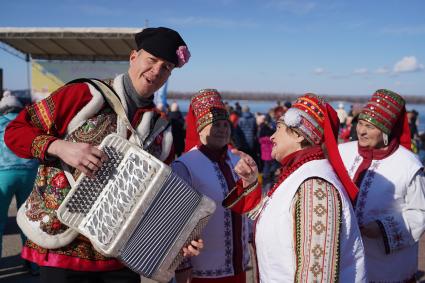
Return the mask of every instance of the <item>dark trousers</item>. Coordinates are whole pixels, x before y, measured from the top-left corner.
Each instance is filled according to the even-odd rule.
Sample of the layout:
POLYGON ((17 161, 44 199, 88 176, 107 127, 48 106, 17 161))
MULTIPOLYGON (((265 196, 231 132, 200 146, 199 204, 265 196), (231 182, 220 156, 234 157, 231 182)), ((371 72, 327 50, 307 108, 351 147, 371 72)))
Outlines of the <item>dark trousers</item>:
POLYGON ((141 280, 139 275, 127 268, 111 271, 88 272, 82 271, 76 271, 67 269, 50 267, 40 267, 40 278, 42 283, 59 283, 57 282, 66 283, 140 283, 141 280))

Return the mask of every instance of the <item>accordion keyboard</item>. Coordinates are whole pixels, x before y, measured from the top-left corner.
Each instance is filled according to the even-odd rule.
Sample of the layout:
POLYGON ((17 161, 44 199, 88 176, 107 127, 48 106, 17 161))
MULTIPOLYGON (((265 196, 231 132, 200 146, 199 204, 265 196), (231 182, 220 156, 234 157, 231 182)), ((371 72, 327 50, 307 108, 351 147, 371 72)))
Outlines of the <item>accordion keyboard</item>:
POLYGON ((124 156, 121 152, 117 151, 116 148, 110 146, 106 146, 101 149, 107 156, 108 158, 102 165, 92 178, 85 176, 80 182, 76 191, 67 203, 66 207, 71 214, 74 214, 74 223, 80 222, 83 217, 85 217, 109 180, 113 179, 117 172, 116 168, 123 158, 124 156))

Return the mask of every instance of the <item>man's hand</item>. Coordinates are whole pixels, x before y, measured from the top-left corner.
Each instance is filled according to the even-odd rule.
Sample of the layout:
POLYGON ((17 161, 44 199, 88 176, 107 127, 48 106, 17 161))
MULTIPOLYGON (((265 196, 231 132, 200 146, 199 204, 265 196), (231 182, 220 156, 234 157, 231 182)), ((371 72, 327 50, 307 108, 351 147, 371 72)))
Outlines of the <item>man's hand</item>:
POLYGON ((186 247, 183 247, 183 256, 187 257, 198 256, 203 248, 204 246, 202 238, 197 240, 192 240, 190 245, 186 247))
POLYGON ((374 221, 373 221, 360 228, 361 232, 361 234, 369 238, 377 238, 382 236, 382 234, 379 225, 374 221))
POLYGON ((107 155, 94 146, 86 143, 77 143, 61 140, 57 140, 52 142, 46 151, 49 155, 57 157, 67 164, 77 169, 82 172, 88 176, 92 177, 97 170, 101 167, 103 161, 107 160, 107 155))
POLYGON ((244 188, 252 184, 258 180, 258 168, 253 158, 247 154, 243 152, 236 149, 232 149, 232 153, 239 156, 240 158, 234 169, 235 171, 243 181, 243 186, 244 188))

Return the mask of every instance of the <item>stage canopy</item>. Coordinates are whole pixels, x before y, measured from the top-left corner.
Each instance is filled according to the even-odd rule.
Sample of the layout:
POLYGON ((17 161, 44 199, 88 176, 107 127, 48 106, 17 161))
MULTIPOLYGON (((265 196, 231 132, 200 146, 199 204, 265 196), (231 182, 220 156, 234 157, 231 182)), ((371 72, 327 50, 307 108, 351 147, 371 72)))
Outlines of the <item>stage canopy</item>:
POLYGON ((7 28, 0 28, 0 42, 15 49, 26 55, 30 55, 32 59, 45 60, 98 61, 128 61, 130 51, 136 48, 134 40, 134 34, 142 30, 142 28, 7 28))

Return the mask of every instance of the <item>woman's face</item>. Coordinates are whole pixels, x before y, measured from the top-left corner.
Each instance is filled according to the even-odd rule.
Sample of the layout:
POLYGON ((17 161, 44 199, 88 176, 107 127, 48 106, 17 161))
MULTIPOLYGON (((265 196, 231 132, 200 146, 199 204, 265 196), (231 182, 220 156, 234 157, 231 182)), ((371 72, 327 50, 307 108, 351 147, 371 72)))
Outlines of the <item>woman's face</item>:
POLYGON ((361 147, 374 148, 379 148, 384 147, 383 138, 383 132, 378 128, 369 122, 368 122, 364 120, 359 120, 356 129, 358 137, 358 142, 361 147))
POLYGON ((229 143, 231 134, 230 125, 228 120, 218 120, 204 127, 199 134, 201 143, 206 146, 213 149, 220 149, 229 143))
POLYGON ((279 162, 285 157, 294 152, 302 149, 301 144, 304 138, 296 133, 288 129, 284 123, 278 122, 275 133, 269 138, 273 144, 271 155, 273 159, 277 160, 279 162))

